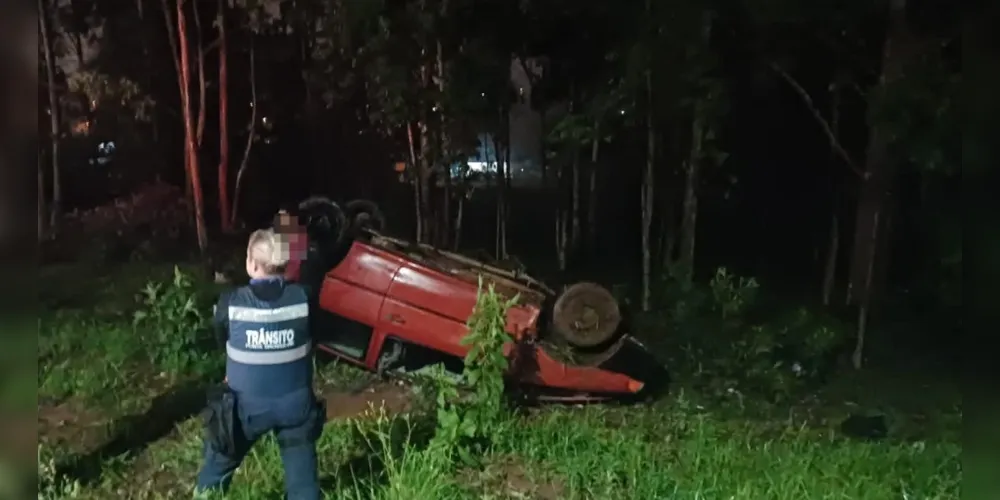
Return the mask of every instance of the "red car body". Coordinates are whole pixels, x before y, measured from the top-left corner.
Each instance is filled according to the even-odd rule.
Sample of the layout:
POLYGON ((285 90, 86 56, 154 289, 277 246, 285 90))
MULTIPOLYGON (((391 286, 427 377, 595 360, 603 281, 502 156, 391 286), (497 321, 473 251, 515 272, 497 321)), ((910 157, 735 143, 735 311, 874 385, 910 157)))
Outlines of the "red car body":
MULTIPOLYGON (((460 341, 467 333, 466 323, 477 301, 478 275, 473 271, 461 273, 423 262, 391 246, 355 239, 336 265, 326 272, 319 290, 317 302, 320 314, 330 314, 365 331, 363 345, 355 349, 341 348, 334 342, 323 342, 324 335, 338 336, 337 327, 323 329, 326 333, 314 332, 319 350, 371 371, 378 371, 381 358, 391 339, 462 359, 470 349, 460 341)), ((506 345, 505 352, 511 361, 510 380, 538 388, 556 389, 540 399, 575 401, 598 400, 617 395, 634 395, 642 392, 647 382, 603 365, 614 364, 616 356, 628 351, 646 350, 627 334, 600 351, 588 355, 585 363, 566 361, 549 345, 542 341, 538 328, 544 293, 518 282, 488 275, 501 295, 520 294, 523 299, 508 311, 506 329, 515 341, 506 345)), ((618 359, 617 366, 631 365, 632 361, 618 359)), ((297 279, 296 273, 289 273, 288 278, 297 279)))

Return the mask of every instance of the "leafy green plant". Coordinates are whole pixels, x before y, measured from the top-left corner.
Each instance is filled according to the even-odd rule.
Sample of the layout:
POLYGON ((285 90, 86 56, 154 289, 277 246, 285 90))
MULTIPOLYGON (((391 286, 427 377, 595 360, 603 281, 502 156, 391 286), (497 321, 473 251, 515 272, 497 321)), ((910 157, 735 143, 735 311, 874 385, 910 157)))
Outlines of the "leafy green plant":
POLYGON ((68 480, 58 476, 55 458, 45 449, 41 445, 38 447, 37 462, 37 478, 38 500, 66 500, 78 498, 81 494, 82 488, 79 482, 74 480, 68 480))
POLYGON ((453 450, 464 463, 472 464, 477 461, 473 458, 483 445, 489 443, 493 436, 501 431, 509 416, 506 411, 504 393, 504 379, 509 363, 504 353, 504 346, 514 339, 505 331, 507 310, 517 303, 518 297, 507 299, 496 293, 492 285, 484 289, 481 278, 476 306, 467 323, 469 333, 462 340, 462 344, 471 347, 464 360, 463 380, 459 382, 441 374, 431 377, 436 397, 437 432, 431 446, 453 450))
POLYGON ((208 325, 207 318, 202 314, 200 306, 201 301, 193 280, 178 267, 175 266, 172 279, 166 282, 148 282, 139 294, 140 308, 133 315, 133 325, 136 334, 143 335, 153 361, 163 370, 176 374, 181 374, 196 368, 207 368, 207 359, 198 349, 208 325))
POLYGON ((753 302, 760 286, 754 277, 743 277, 732 274, 724 267, 719 267, 709 284, 714 306, 721 314, 723 319, 729 319, 744 312, 753 302))

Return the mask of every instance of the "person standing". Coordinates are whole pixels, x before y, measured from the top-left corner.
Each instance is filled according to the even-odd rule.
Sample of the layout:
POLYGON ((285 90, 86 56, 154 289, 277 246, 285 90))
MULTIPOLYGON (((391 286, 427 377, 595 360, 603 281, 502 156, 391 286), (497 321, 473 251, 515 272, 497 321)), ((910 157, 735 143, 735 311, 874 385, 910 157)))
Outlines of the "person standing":
POLYGON ((206 419, 206 434, 203 465, 198 474, 194 498, 204 498, 210 491, 228 491, 234 473, 257 440, 271 432, 276 435, 284 468, 287 498, 291 500, 318 500, 320 496, 318 481, 316 443, 325 422, 325 409, 313 392, 313 383, 308 296, 303 286, 285 281, 283 274, 290 258, 289 242, 273 229, 257 230, 250 237, 247 249, 246 270, 250 278, 250 284, 222 295, 215 310, 215 323, 224 341, 227 354, 226 381, 221 393, 210 399, 206 419))

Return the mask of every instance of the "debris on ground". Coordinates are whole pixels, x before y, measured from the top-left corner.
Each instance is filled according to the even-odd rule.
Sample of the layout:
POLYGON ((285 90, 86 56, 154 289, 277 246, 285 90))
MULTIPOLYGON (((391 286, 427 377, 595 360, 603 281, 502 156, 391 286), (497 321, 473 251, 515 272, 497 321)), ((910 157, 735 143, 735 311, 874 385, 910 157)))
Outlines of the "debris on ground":
POLYGON ((407 412, 412 408, 412 392, 408 386, 395 383, 379 383, 358 391, 323 391, 320 396, 326 401, 327 421, 359 417, 382 408, 388 416, 407 412))

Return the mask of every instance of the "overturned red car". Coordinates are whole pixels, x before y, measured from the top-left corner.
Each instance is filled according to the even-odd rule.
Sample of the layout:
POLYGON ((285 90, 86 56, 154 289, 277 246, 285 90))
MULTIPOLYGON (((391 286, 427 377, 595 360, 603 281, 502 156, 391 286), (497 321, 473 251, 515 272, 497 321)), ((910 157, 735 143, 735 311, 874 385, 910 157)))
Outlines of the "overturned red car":
POLYGON ((505 349, 511 361, 509 380, 540 400, 582 401, 654 395, 666 386, 667 371, 638 340, 624 332, 621 312, 615 298, 604 287, 591 283, 577 283, 557 292, 529 276, 451 252, 386 236, 380 232, 384 222, 376 206, 363 200, 347 203, 343 208, 325 198, 310 198, 299 205, 298 221, 308 236, 307 264, 290 267, 288 278, 306 283, 314 292, 313 333, 318 350, 377 373, 409 372, 439 362, 457 373, 469 348, 460 342, 467 332, 466 323, 475 305, 480 277, 504 297, 519 296, 518 304, 508 311, 507 330, 515 340, 505 349))

